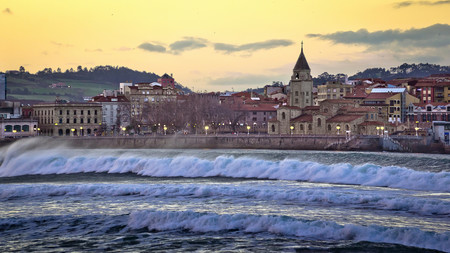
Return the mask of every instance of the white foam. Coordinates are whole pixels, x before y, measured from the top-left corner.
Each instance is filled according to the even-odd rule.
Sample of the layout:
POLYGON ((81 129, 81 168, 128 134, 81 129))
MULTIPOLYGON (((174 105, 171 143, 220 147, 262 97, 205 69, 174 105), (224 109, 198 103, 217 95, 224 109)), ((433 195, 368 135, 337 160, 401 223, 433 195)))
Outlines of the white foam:
POLYGON ((299 220, 283 216, 260 216, 243 214, 227 215, 220 215, 213 213, 198 213, 190 211, 177 212, 157 211, 135 211, 130 214, 128 225, 129 229, 139 229, 146 228, 150 230, 162 231, 182 229, 197 232, 212 232, 232 230, 238 230, 243 232, 256 233, 263 232, 323 240, 344 240, 392 243, 424 248, 446 251, 450 251, 450 232, 438 233, 423 231, 417 228, 408 228, 373 226, 363 226, 350 224, 342 225, 329 221, 322 221, 318 220, 312 221, 299 220))
POLYGON ((55 196, 120 196, 135 195, 147 197, 165 197, 170 198, 187 196, 200 198, 215 197, 223 197, 237 199, 274 200, 283 203, 312 203, 328 205, 358 205, 362 207, 367 207, 386 210, 398 210, 426 215, 436 214, 443 215, 450 215, 450 202, 444 197, 440 198, 428 196, 403 195, 401 192, 357 190, 340 187, 335 188, 321 187, 310 188, 299 185, 290 186, 267 184, 259 184, 257 188, 252 184, 245 185, 201 184, 86 184, 59 185, 55 184, 12 184, 0 185, 0 200, 5 200, 17 198, 29 198, 55 196))
POLYGON ((126 154, 115 156, 75 155, 69 149, 29 150, 20 150, 18 144, 1 153, 0 177, 40 174, 59 174, 92 172, 125 173, 130 172, 145 176, 162 177, 211 177, 216 176, 240 178, 249 178, 295 180, 317 182, 351 184, 434 191, 450 192, 450 172, 435 172, 417 171, 407 168, 392 166, 384 167, 371 164, 366 164, 354 166, 346 163, 326 165, 315 162, 287 159, 279 161, 271 161, 254 158, 235 158, 231 156, 219 156, 212 160, 201 159, 194 156, 181 156, 170 158, 149 157, 126 154))

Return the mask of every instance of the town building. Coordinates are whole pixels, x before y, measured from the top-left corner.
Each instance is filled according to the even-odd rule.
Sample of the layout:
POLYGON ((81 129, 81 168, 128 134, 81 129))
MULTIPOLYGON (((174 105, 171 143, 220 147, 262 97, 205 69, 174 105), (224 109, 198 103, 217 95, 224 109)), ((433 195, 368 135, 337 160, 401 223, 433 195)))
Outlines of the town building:
POLYGON ((437 121, 441 121, 450 122, 450 103, 437 102, 433 103, 409 103, 407 112, 408 118, 408 122, 411 128, 419 127, 421 129, 428 129, 432 127, 432 122, 437 121))
POLYGON ((7 88, 7 83, 6 75, 2 73, 0 73, 0 101, 5 100, 6 100, 7 88))
POLYGON ((304 107, 313 105, 313 82, 310 68, 303 52, 303 41, 302 43, 301 52, 299 57, 294 67, 290 82, 290 101, 289 105, 303 108, 304 107))
POLYGON ((161 84, 163 88, 167 88, 169 87, 173 89, 175 89, 175 83, 172 73, 169 77, 169 75, 165 73, 164 75, 159 78, 158 78, 157 82, 161 84))
POLYGON ((320 102, 325 100, 328 99, 341 99, 348 94, 351 94, 353 85, 345 84, 343 84, 337 81, 329 81, 331 82, 327 82, 323 85, 318 85, 317 101, 320 105, 320 102))
POLYGON ((91 101, 102 105, 102 124, 107 135, 116 135, 120 133, 124 127, 130 126, 131 120, 131 107, 130 102, 124 95, 120 94, 116 91, 109 92, 104 89, 103 93, 97 96, 93 97, 91 101))
POLYGON ((434 121, 432 126, 434 139, 435 141, 439 141, 447 145, 450 145, 450 122, 448 121, 434 121))
POLYGON ((56 101, 53 103, 42 103, 33 105, 33 117, 37 119, 40 130, 40 135, 55 136, 81 136, 98 135, 103 131, 102 124, 102 105, 99 103, 66 103, 62 101, 56 101))
POLYGON ((138 83, 131 86, 124 86, 124 94, 130 102, 131 106, 131 118, 139 122, 145 118, 143 114, 146 108, 152 105, 155 105, 162 102, 176 102, 177 94, 177 90, 170 85, 165 86, 164 88, 162 84, 155 82, 151 83, 138 83))

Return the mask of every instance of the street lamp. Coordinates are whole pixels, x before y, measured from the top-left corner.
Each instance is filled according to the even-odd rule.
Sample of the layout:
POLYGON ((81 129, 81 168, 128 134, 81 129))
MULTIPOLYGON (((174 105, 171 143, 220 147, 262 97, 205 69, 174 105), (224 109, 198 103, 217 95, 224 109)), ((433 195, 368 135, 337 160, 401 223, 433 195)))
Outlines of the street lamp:
POLYGON ((379 129, 381 128, 377 126, 376 128, 377 130, 377 135, 379 135, 379 129))
POLYGON ((336 126, 338 136, 340 133, 340 128, 342 128, 338 125, 339 126, 336 126))
POLYGON ((80 127, 80 134, 78 135, 83 136, 83 127, 80 127))
POLYGON ((166 135, 167 127, 165 124, 163 127, 164 131, 164 135, 166 135))
POLYGON ((417 137, 418 135, 418 131, 420 128, 419 127, 415 127, 416 135, 417 137))
POLYGON ((249 136, 249 132, 251 127, 248 125, 247 126, 248 134, 249 136))
POLYGON ((382 126, 380 127, 382 135, 384 136, 384 126, 382 126))
POLYGON ((207 134, 207 132, 209 128, 209 126, 206 126, 204 127, 205 131, 206 136, 207 134))
POLYGON ((73 137, 74 135, 74 133, 75 129, 73 128, 71 129, 72 135, 73 137))
POLYGON ((291 133, 292 136, 293 132, 294 126, 292 124, 290 127, 291 133))

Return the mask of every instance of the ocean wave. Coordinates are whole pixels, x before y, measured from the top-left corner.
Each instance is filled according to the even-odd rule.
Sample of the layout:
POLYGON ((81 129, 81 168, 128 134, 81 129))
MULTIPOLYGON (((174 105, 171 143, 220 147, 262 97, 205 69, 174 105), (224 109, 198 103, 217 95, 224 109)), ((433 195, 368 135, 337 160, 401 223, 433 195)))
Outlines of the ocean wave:
POLYGON ((74 184, 66 185, 44 184, 9 184, 0 186, 0 200, 5 201, 13 199, 55 196, 125 196, 134 195, 152 198, 157 197, 173 198, 180 197, 206 198, 211 197, 221 197, 239 199, 271 200, 280 202, 317 204, 322 205, 355 205, 385 210, 398 210, 426 215, 450 215, 450 202, 444 199, 414 196, 406 196, 390 192, 372 191, 357 191, 353 189, 317 187, 313 188, 301 187, 283 187, 272 185, 260 185, 256 187, 252 185, 215 185, 209 184, 205 185, 195 184, 180 185, 166 184, 74 184))
POLYGON ((240 231, 250 233, 261 233, 265 232, 284 235, 301 237, 309 239, 324 240, 340 240, 363 241, 400 244, 410 246, 446 251, 450 251, 450 232, 439 233, 424 231, 414 228, 389 227, 370 225, 372 226, 363 226, 351 224, 341 225, 334 222, 317 220, 310 221, 294 219, 290 217, 282 216, 262 216, 243 214, 228 215, 228 214, 221 215, 214 213, 201 213, 190 211, 175 212, 147 210, 131 212, 127 227, 131 229, 141 229, 145 228, 151 231, 187 230, 194 232, 203 232, 240 231))
POLYGON ((395 166, 382 166, 371 164, 353 165, 348 163, 324 164, 316 162, 287 159, 275 161, 248 157, 218 156, 212 159, 202 159, 194 155, 170 157, 149 157, 145 155, 128 152, 121 154, 101 155, 97 152, 84 152, 76 151, 59 146, 55 146, 50 142, 45 142, 37 138, 23 142, 17 142, 2 150, 0 154, 0 177, 9 177, 25 175, 56 174, 82 173, 93 172, 120 173, 133 173, 144 176, 161 177, 222 177, 291 180, 315 182, 362 185, 433 191, 450 192, 450 172, 440 172, 418 171, 407 168, 395 166))
POLYGON ((433 172, 417 171, 407 168, 392 166, 383 167, 371 164, 356 165, 346 164, 337 164, 327 165, 314 162, 289 159, 278 161, 270 161, 252 158, 235 158, 231 156, 219 156, 212 160, 203 159, 192 156, 181 156, 170 158, 140 157, 127 154, 118 156, 92 156, 86 155, 71 156, 70 151, 66 154, 57 151, 51 152, 30 151, 15 155, 11 157, 6 155, 0 169, 0 177, 8 177, 24 175, 59 174, 96 172, 117 173, 134 173, 139 175, 157 177, 222 177, 291 180, 328 183, 351 184, 422 190, 450 192, 450 172, 433 172))

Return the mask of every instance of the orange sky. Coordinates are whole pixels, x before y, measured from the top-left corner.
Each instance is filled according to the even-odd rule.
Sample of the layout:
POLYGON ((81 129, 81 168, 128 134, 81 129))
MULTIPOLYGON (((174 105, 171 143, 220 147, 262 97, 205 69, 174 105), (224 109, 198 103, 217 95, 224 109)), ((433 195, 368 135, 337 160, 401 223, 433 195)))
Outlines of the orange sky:
POLYGON ((444 65, 450 65, 450 1, 386 1, 382 0, 354 1, 281 0, 275 1, 137 1, 133 0, 123 1, 36 1, 0 0, 0 22, 2 29, 0 48, 0 71, 17 69, 22 66, 32 73, 47 67, 66 69, 81 66, 90 68, 99 65, 125 66, 134 69, 158 74, 173 73, 175 80, 196 91, 216 91, 262 87, 275 81, 282 81, 287 84, 300 50, 300 42, 304 40, 304 51, 314 76, 323 72, 352 74, 370 67, 393 67, 405 62, 410 63, 426 62, 444 65))

